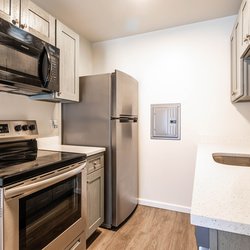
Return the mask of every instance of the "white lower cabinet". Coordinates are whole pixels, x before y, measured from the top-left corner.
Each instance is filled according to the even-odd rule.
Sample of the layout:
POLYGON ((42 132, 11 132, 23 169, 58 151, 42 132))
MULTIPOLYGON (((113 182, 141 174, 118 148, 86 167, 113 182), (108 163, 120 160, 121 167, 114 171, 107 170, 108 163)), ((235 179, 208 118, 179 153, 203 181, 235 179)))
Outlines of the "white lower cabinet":
POLYGON ((99 154, 89 157, 87 160, 87 216, 87 220, 86 239, 90 237, 99 226, 103 223, 104 219, 104 154, 99 154))

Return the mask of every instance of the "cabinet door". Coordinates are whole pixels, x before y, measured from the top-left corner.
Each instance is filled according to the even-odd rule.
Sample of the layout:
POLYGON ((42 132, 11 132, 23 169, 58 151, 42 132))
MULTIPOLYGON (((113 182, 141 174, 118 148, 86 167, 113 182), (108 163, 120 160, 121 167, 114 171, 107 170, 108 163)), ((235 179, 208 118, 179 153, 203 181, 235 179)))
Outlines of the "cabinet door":
POLYGON ((241 56, 246 49, 250 43, 249 22, 250 18, 249 11, 250 11, 249 6, 249 0, 243 0, 243 1, 240 8, 239 14, 240 32, 240 46, 239 55, 237 56, 241 57, 241 56))
POLYGON ((79 101, 79 86, 78 65, 79 43, 79 35, 74 32, 59 21, 57 21, 56 30, 56 45, 60 50, 60 91, 57 95, 57 97, 68 100, 73 101, 79 101))
POLYGON ((88 238, 97 228, 99 226, 103 223, 104 219, 104 168, 102 168, 92 173, 87 176, 87 223, 86 238, 88 238))
POLYGON ((231 99, 234 103, 239 97, 243 96, 244 91, 243 87, 242 74, 241 69, 240 50, 240 25, 239 20, 237 20, 232 33, 231 40, 231 99))
POLYGON ((0 0, 0 18, 1 18, 18 26, 19 24, 19 16, 20 10, 19 6, 20 4, 20 0, 0 0))
POLYGON ((30 33, 49 43, 53 45, 55 45, 55 18, 29 0, 21 0, 20 9, 20 28, 24 29, 30 33))
POLYGON ((249 250, 250 242, 250 238, 248 235, 244 235, 236 233, 222 231, 213 229, 209 229, 209 240, 210 250, 249 250))

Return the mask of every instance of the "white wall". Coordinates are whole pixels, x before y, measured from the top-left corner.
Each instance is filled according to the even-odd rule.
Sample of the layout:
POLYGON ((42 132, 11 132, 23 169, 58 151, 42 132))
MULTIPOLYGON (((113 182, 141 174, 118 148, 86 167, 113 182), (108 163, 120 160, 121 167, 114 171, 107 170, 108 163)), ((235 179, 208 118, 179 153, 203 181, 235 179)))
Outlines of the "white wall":
POLYGON ((87 40, 83 37, 81 35, 80 39, 79 50, 79 76, 87 75, 92 73, 93 66, 92 51, 92 44, 87 40))
POLYGON ((0 120, 36 120, 37 122, 40 137, 49 136, 54 136, 58 134, 58 129, 53 129, 51 121, 53 119, 57 119, 57 111, 56 104, 47 102, 36 101, 32 100, 25 96, 11 94, 5 93, 0 93, 0 120))
POLYGON ((196 148, 199 142, 211 142, 222 143, 250 141, 250 103, 233 105, 230 101, 230 36, 235 18, 234 16, 149 33, 93 44, 93 67, 95 73, 110 72, 117 68, 134 76, 139 82, 139 169, 140 173, 139 183, 141 203, 187 211, 191 204, 191 200, 195 163, 196 148), (162 103, 181 103, 182 112, 181 141, 155 140, 150 140, 150 104, 159 104, 162 103))
MULTIPOLYGON (((26 119, 37 120, 39 131, 39 137, 59 136, 59 128, 54 129, 52 126, 51 120, 57 120, 60 129, 60 105, 58 104, 40 101, 36 101, 32 100, 25 96, 16 95, 5 93, 0 93, 0 120, 22 119, 26 119)), ((90 43, 84 38, 80 36, 80 44, 79 67, 79 75, 91 74, 92 70, 92 48, 90 43)))

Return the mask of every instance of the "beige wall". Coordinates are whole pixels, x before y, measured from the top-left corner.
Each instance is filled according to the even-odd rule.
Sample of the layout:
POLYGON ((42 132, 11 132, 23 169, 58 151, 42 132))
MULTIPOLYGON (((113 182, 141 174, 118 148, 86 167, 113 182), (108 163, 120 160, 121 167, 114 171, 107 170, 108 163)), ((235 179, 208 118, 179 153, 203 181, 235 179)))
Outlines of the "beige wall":
POLYGON ((93 67, 95 73, 110 72, 117 68, 134 76, 139 82, 139 164, 140 172, 139 176, 140 198, 142 203, 162 207, 177 209, 187 211, 191 204, 192 189, 194 175, 196 150, 198 142, 207 142, 224 143, 250 141, 250 103, 239 104, 235 105, 230 102, 230 36, 235 18, 234 16, 159 31, 93 44, 93 67), (150 140, 150 104, 181 103, 181 141, 150 140))
MULTIPOLYGON (((40 101, 36 101, 32 100, 25 96, 16 95, 5 93, 0 93, 0 120, 10 119, 28 119, 37 120, 39 131, 39 137, 55 136, 59 135, 59 128, 53 128, 51 120, 56 120, 60 126, 60 105, 58 104, 40 101)), ((91 74, 92 70, 92 49, 91 45, 87 40, 80 36, 80 45, 79 68, 79 75, 91 74)))
POLYGON ((92 73, 93 64, 92 61, 92 44, 87 40, 84 37, 80 37, 80 41, 79 48, 80 52, 79 59, 79 76, 87 75, 92 73))

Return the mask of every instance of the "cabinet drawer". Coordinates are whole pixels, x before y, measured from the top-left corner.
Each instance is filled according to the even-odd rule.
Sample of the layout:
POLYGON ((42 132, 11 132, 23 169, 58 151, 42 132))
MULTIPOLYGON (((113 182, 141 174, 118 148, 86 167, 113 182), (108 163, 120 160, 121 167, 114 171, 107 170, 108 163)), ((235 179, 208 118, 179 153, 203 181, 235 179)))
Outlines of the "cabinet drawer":
POLYGON ((87 174, 89 174, 103 167, 104 165, 104 157, 103 155, 99 155, 99 156, 90 157, 88 160, 87 169, 87 174))
POLYGON ((85 233, 83 233, 77 237, 69 246, 64 249, 66 250, 81 250, 86 249, 86 246, 85 233))

